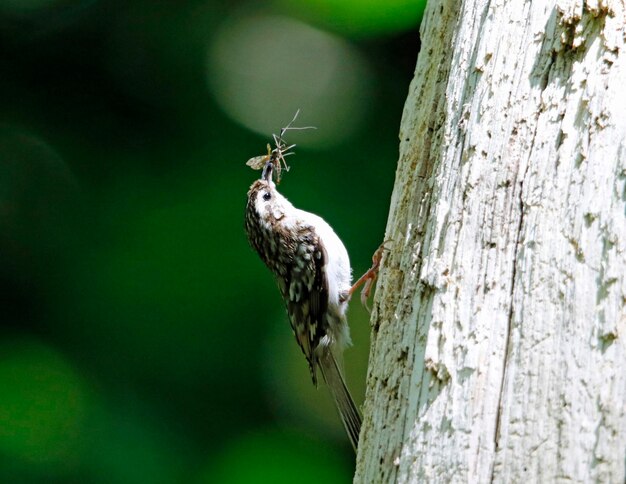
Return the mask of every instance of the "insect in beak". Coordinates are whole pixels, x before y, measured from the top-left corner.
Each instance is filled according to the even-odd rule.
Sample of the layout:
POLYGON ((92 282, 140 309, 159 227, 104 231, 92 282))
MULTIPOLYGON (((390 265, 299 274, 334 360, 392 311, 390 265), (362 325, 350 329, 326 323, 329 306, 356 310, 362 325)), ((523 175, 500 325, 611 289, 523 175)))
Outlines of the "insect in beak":
POLYGON ((249 159, 245 164, 256 170, 263 168, 263 173, 261 179, 267 181, 271 181, 272 172, 276 175, 276 184, 280 183, 282 170, 289 171, 289 166, 286 162, 285 157, 295 153, 291 151, 296 146, 295 144, 287 145, 283 138, 284 134, 290 130, 296 130, 317 129, 313 126, 299 127, 293 127, 292 124, 296 119, 299 113, 299 108, 290 123, 280 130, 280 135, 272 135, 275 145, 273 150, 269 143, 267 146, 267 155, 257 156, 249 159), (267 163, 271 163, 274 165, 272 169, 268 169, 267 163), (269 173, 269 180, 266 174, 269 173))
POLYGON ((254 157, 249 159, 245 164, 256 170, 263 168, 266 162, 271 159, 271 155, 272 151, 270 144, 268 142, 267 147, 267 155, 263 155, 254 157))

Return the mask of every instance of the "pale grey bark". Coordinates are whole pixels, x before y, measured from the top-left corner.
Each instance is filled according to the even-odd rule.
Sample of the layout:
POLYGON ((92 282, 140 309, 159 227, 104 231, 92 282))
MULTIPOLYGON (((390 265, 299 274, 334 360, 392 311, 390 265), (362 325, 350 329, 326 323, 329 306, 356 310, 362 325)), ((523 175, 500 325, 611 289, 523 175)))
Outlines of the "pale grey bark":
POLYGON ((625 482, 626 452, 626 17, 624 0, 429 0, 422 27, 422 45, 400 127, 400 155, 387 230, 391 250, 384 258, 375 304, 368 384, 355 482, 625 482))

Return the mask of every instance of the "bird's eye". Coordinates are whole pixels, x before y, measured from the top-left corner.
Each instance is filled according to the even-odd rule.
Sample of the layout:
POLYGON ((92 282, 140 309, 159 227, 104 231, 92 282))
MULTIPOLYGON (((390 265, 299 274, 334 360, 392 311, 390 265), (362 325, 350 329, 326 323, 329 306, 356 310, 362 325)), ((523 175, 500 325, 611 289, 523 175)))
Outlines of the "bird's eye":
POLYGON ((271 199, 271 194, 269 192, 265 192, 263 195, 263 200, 268 201, 271 199))

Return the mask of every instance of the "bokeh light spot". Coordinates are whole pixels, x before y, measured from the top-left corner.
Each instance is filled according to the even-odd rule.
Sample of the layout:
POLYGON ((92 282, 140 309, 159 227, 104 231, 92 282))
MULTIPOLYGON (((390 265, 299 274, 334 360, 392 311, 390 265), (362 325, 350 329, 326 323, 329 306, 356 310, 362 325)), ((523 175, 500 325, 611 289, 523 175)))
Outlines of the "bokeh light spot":
POLYGON ((0 349, 0 444, 0 452, 9 458, 22 460, 25 465, 41 465, 48 473, 56 467, 76 464, 80 454, 80 444, 82 439, 86 400, 85 389, 81 379, 70 365, 58 353, 47 347, 31 342, 7 342, 0 349))
POLYGON ((358 127, 366 112, 372 74, 357 50, 339 38, 289 18, 260 15, 236 18, 222 25, 209 49, 208 82, 217 101, 228 115, 250 129, 266 136, 277 131, 291 119, 296 109, 301 108, 300 124, 319 126, 317 130, 311 130, 297 139, 300 144, 323 146, 336 143, 346 138, 358 127))

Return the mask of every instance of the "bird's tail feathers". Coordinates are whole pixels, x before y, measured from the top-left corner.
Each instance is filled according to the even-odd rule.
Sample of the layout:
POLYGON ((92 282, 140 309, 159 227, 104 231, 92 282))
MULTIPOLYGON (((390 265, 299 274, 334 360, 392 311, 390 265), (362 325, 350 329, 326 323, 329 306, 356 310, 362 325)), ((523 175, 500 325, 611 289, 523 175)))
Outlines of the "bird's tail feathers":
POLYGON ((321 356, 319 360, 319 366, 323 377, 329 388, 338 410, 341 419, 353 447, 356 453, 358 444, 361 425, 361 416, 353 400, 347 387, 343 376, 336 359, 331 351, 325 351, 321 356))

